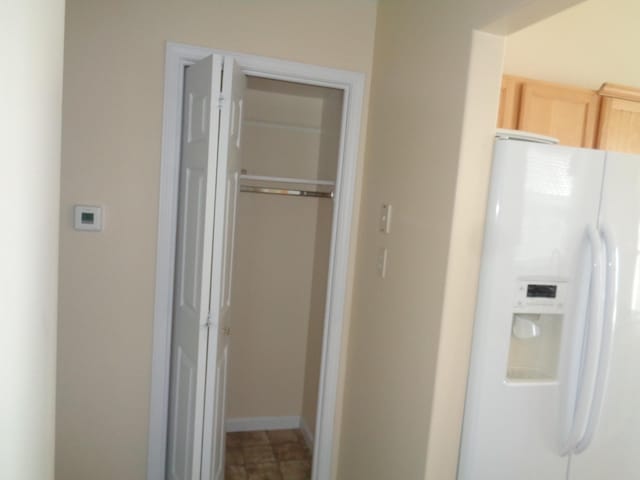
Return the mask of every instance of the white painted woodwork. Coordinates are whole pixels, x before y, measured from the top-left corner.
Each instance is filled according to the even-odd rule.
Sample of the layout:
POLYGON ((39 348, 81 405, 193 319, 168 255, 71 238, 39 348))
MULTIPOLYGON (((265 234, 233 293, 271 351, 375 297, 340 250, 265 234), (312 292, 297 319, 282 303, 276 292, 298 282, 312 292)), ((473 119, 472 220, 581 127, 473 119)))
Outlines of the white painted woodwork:
POLYGON ((240 151, 242 131, 243 97, 246 85, 246 78, 232 57, 225 57, 222 90, 222 105, 218 148, 212 264, 213 268, 210 307, 214 321, 209 333, 205 419, 205 432, 203 444, 202 479, 224 480, 225 438, 225 411, 228 361, 231 330, 231 291, 233 267, 233 254, 240 169, 240 151))
POLYGON ((222 56, 212 55, 187 68, 185 75, 182 144, 176 244, 173 322, 171 349, 171 369, 167 448, 167 478, 171 480, 200 480, 201 465, 208 321, 214 209, 215 156, 217 151, 219 120, 217 105, 220 88, 222 56))
POLYGON ((245 417, 227 418, 225 422, 226 432, 238 432, 264 430, 272 430, 293 429, 302 428, 303 420, 300 416, 264 416, 260 417, 245 417))

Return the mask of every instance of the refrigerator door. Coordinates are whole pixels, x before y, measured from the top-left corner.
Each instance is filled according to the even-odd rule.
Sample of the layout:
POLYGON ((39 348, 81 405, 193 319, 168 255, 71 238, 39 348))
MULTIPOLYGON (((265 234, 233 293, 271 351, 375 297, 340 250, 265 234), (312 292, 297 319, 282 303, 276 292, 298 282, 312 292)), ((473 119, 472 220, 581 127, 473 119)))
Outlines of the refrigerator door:
POLYGON ((640 156, 614 153, 607 153, 599 226, 608 245, 610 266, 607 280, 610 286, 616 279, 615 262, 617 254, 617 292, 611 291, 611 324, 610 354, 601 359, 602 375, 596 394, 596 401, 601 393, 602 408, 598 409, 596 404, 591 416, 591 428, 593 435, 590 442, 586 439, 581 453, 572 456, 569 478, 577 480, 600 480, 606 478, 621 480, 636 480, 640 474, 640 343, 640 156))
POLYGON ((566 478, 568 457, 561 455, 562 427, 569 416, 562 410, 564 377, 569 352, 581 347, 583 332, 574 330, 576 314, 584 317, 585 309, 578 308, 577 303, 586 303, 585 288, 589 289, 588 268, 589 252, 588 231, 597 225, 605 152, 498 139, 495 144, 490 193, 488 202, 482 261, 458 473, 458 480, 549 480, 566 478))

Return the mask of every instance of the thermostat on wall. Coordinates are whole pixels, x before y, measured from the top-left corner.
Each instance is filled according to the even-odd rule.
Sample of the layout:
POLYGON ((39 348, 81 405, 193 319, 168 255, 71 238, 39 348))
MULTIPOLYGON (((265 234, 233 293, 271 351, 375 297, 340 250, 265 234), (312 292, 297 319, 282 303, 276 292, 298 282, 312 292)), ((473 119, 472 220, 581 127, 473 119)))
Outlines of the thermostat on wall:
POLYGON ((89 231, 102 231, 102 208, 98 206, 75 205, 74 208, 74 227, 76 230, 89 231))

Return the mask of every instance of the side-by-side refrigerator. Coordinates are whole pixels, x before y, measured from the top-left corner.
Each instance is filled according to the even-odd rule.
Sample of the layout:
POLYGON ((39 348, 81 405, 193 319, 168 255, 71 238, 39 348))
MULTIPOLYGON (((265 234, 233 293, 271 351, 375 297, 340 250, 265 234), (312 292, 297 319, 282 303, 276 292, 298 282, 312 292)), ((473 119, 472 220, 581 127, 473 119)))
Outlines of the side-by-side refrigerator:
POLYGON ((640 479, 640 156, 497 138, 495 145, 479 286, 458 473, 458 480, 631 480, 640 479))

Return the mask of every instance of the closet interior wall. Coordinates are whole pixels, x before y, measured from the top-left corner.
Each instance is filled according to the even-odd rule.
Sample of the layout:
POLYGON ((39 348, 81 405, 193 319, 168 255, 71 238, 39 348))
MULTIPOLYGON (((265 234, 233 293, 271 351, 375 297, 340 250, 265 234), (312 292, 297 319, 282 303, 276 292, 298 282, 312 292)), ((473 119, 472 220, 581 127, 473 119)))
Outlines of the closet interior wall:
MULTIPOLYGON (((234 256, 232 341, 230 354, 227 417, 231 426, 233 420, 266 417, 300 418, 304 429, 313 437, 315 427, 332 225, 333 203, 331 199, 239 193, 234 256)), ((340 138, 343 94, 341 90, 249 77, 244 103, 242 139, 242 167, 247 174, 335 181, 340 138)), ((294 186, 288 188, 316 189, 307 185, 294 186)))

